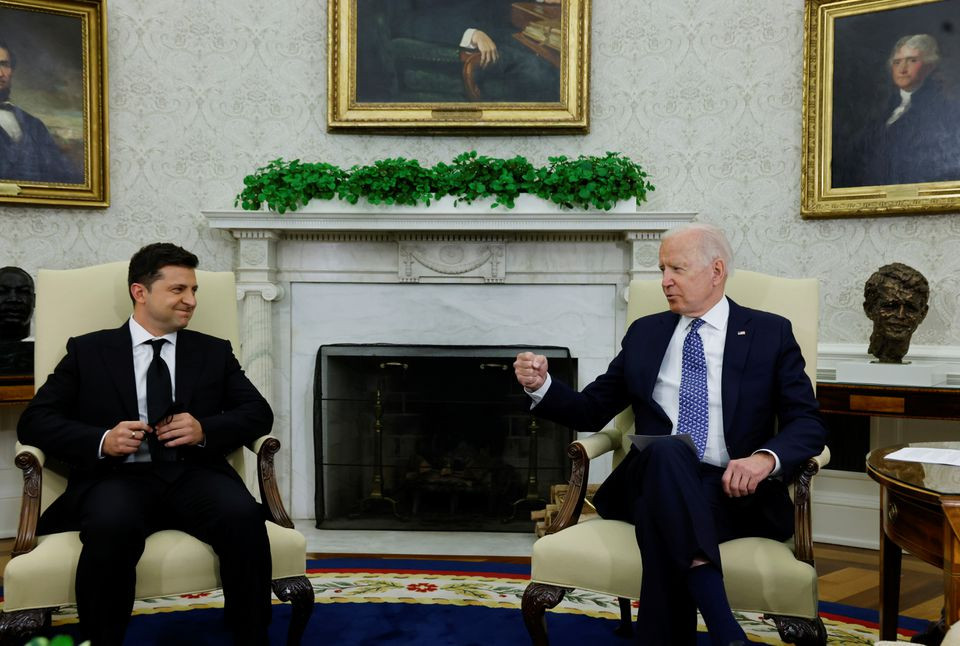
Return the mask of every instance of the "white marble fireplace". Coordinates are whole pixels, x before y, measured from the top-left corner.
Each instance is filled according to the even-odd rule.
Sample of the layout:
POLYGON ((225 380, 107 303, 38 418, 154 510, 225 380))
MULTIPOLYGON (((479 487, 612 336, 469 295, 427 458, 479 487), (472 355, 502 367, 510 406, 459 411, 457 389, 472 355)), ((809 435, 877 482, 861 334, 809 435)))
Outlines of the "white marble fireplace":
MULTIPOLYGON (((625 305, 622 295, 631 277, 657 276, 657 249, 662 231, 693 219, 693 213, 628 213, 579 212, 519 214, 499 211, 487 213, 435 212, 414 209, 391 212, 300 212, 282 215, 262 212, 205 211, 210 228, 229 230, 237 241, 236 267, 242 324, 242 360, 252 380, 268 395, 277 416, 274 431, 283 444, 277 466, 281 489, 295 519, 313 519, 315 475, 313 436, 314 363, 320 345, 339 343, 380 343, 450 345, 551 345, 568 347, 578 360, 581 386, 601 372, 616 352, 624 327, 625 305)), ((593 466, 592 480, 599 481, 607 471, 593 466)), ((438 379, 456 379, 457 375, 438 375, 438 379)))

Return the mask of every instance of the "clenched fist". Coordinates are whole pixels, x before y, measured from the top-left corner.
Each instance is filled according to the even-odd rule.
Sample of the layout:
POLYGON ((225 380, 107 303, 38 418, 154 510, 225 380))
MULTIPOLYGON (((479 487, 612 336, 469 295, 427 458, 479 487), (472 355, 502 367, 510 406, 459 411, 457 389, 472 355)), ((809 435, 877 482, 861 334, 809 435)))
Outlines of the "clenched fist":
POLYGON ((531 352, 523 352, 518 354, 514 364, 515 374, 519 383, 528 390, 534 391, 542 387, 545 381, 548 370, 548 363, 546 357, 542 355, 536 355, 531 352))

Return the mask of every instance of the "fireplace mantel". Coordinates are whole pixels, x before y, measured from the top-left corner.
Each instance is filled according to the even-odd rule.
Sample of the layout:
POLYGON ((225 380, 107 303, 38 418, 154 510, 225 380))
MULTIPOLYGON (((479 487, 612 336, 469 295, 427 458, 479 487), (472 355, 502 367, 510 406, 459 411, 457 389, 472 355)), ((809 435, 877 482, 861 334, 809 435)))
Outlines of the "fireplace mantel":
POLYGON ((404 317, 432 320, 456 311, 457 342, 501 344, 496 335, 513 334, 506 342, 535 340, 546 320, 555 345, 576 346, 583 379, 592 378, 613 358, 625 321, 624 291, 632 278, 658 276, 658 246, 664 231, 695 219, 693 212, 590 212, 526 213, 447 209, 348 210, 336 204, 327 212, 301 211, 281 215, 264 211, 210 210, 203 212, 210 228, 230 232, 237 244, 235 266, 241 313, 241 357, 249 377, 271 401, 278 416, 273 431, 292 452, 278 455, 277 476, 297 518, 313 516, 312 429, 312 358, 322 343, 359 340, 363 342, 434 343, 411 330, 404 317), (505 306, 520 302, 526 306, 521 313, 505 306), (369 306, 371 313, 365 319, 356 312, 369 306), (384 337, 353 339, 363 332, 384 337))
POLYGON ((694 212, 659 212, 609 213, 601 211, 571 211, 537 214, 498 211, 487 214, 401 207, 392 211, 365 211, 297 212, 282 214, 233 210, 207 211, 203 212, 213 229, 229 229, 236 237, 239 232, 269 231, 281 234, 308 233, 379 232, 410 233, 415 232, 471 233, 482 232, 505 233, 584 233, 611 232, 627 234, 661 232, 693 219, 694 212))

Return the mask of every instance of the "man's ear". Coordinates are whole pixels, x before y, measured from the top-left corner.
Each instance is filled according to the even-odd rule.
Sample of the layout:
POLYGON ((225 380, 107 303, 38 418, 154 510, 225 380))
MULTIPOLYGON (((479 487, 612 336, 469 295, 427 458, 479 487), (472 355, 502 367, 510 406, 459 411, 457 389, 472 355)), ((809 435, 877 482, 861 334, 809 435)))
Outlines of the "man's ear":
POLYGON ((148 291, 146 287, 139 283, 133 283, 130 287, 130 293, 135 303, 141 303, 145 302, 145 292, 148 291))
POLYGON ((720 284, 726 276, 726 268, 723 259, 718 258, 713 261, 712 268, 712 276, 713 284, 716 285, 720 284))

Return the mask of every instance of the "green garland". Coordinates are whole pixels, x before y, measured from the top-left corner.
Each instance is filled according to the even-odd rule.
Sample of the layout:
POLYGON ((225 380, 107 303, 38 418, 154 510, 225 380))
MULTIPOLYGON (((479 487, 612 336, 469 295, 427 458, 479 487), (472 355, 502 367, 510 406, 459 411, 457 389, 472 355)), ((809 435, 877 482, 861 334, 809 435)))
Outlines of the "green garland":
POLYGON ((550 157, 548 165, 537 168, 522 156, 504 159, 481 156, 475 150, 459 154, 450 164, 441 162, 431 167, 422 167, 418 161, 401 157, 379 160, 370 165, 356 165, 347 170, 328 163, 307 163, 276 159, 244 178, 244 187, 234 203, 246 210, 260 210, 263 204, 279 214, 298 209, 313 199, 341 199, 355 205, 361 198, 372 204, 428 205, 434 200, 447 195, 455 196, 457 203, 491 197, 496 198, 491 207, 513 208, 517 197, 522 193, 529 193, 568 208, 610 210, 617 201, 635 197, 638 202, 646 200, 646 194, 654 189, 640 165, 619 153, 609 152, 602 156, 550 157))

